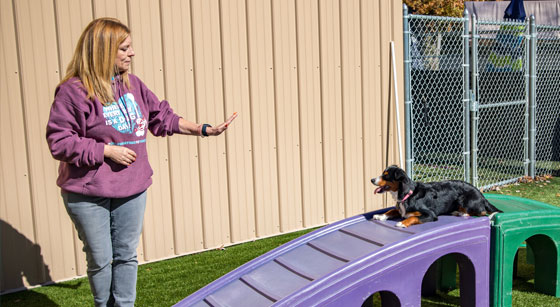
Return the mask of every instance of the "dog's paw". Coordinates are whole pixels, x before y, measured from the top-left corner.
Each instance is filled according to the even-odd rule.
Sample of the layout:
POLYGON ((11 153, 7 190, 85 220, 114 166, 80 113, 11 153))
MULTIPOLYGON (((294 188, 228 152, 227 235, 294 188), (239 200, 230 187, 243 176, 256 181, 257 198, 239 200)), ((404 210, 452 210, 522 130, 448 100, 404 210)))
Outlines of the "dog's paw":
POLYGON ((467 213, 464 213, 459 211, 455 211, 451 213, 453 216, 464 217, 468 217, 471 216, 467 213))
POLYGON ((376 214, 372 217, 376 220, 384 221, 388 219, 388 216, 383 214, 376 214))
POLYGON ((407 226, 401 222, 397 222, 395 226, 401 228, 406 228, 407 226))

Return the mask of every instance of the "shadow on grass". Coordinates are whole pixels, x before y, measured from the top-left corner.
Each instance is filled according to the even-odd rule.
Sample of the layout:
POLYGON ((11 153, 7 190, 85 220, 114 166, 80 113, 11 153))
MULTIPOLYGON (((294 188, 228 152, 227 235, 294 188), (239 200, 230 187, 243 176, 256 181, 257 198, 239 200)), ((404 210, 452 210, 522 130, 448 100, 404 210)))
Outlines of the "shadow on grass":
POLYGON ((75 290, 81 287, 84 282, 82 279, 75 284, 67 284, 63 283, 57 284, 48 285, 49 287, 66 289, 75 290))
POLYGON ((423 296, 421 302, 421 307, 425 307, 458 306, 461 306, 459 294, 451 295, 458 291, 452 291, 448 293, 438 291, 436 296, 431 296, 427 297, 423 296))
POLYGON ((46 285, 40 288, 33 289, 7 294, 0 296, 0 306, 14 306, 37 307, 55 307, 62 306, 58 303, 53 301, 50 296, 52 292, 63 291, 77 291, 86 281, 81 280, 71 284, 67 283, 52 284, 46 285), (47 293, 39 292, 47 290, 47 293), (55 291, 50 290, 59 289, 55 291))
MULTIPOLYGON (((28 238, 16 228, 9 223, 0 219, 0 230, 2 245, 11 247, 0 249, 0 259, 2 259, 0 270, 1 281, 0 284, 0 291, 8 292, 18 289, 23 289, 29 285, 36 286, 52 282, 49 267, 44 261, 40 245, 28 238)), ((0 306, 59 306, 46 295, 34 290, 29 290, 0 295, 0 306)))
POLYGON ((48 296, 41 293, 36 292, 27 290, 24 296, 19 293, 15 293, 7 294, 0 296, 0 305, 5 306, 9 306, 42 307, 40 306, 49 307, 56 307, 60 306, 51 300, 48 296))
POLYGON ((536 292, 534 284, 534 279, 526 279, 517 277, 517 278, 513 280, 513 290, 519 291, 521 292, 532 293, 536 292))

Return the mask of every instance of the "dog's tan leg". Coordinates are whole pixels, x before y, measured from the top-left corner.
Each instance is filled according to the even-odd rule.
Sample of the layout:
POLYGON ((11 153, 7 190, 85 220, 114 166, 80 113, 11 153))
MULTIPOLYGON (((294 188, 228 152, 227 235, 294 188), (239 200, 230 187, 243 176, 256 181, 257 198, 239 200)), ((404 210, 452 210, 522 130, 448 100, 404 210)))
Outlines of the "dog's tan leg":
POLYGON ((457 216, 466 217, 470 216, 466 209, 463 207, 459 207, 458 210, 453 212, 452 215, 457 216))
POLYGON ((417 224, 421 224, 421 223, 418 217, 422 215, 421 214, 420 212, 409 212, 411 213, 407 213, 407 218, 404 220, 396 224, 397 227, 407 228, 408 227, 417 224))
POLYGON ((384 220, 395 218, 400 216, 400 215, 399 211, 395 209, 391 209, 383 214, 377 214, 372 217, 376 220, 377 220, 386 221, 384 220))

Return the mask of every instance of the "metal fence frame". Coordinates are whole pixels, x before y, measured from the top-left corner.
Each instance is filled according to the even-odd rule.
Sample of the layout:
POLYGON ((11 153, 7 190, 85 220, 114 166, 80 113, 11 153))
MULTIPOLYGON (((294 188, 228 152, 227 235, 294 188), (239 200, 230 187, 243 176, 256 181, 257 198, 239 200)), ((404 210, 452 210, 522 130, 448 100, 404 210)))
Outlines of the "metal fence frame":
POLYGON ((403 8, 405 127, 405 168, 412 179, 421 181, 451 179, 465 180, 482 189, 486 189, 516 181, 523 176, 532 176, 560 172, 560 154, 555 154, 555 147, 560 151, 560 103, 555 103, 554 84, 550 84, 551 61, 560 69, 560 26, 538 26, 533 15, 524 22, 510 21, 479 21, 465 11, 463 18, 431 16, 410 15, 405 4, 403 8), (420 119, 427 116, 433 121, 445 121, 450 131, 432 131, 443 126, 427 124, 420 119), (443 90, 438 86, 430 83, 449 79, 452 83, 449 90, 443 90), (538 73, 546 74, 548 69, 548 83, 541 82, 540 92, 537 86, 538 73), (453 51, 449 54, 442 54, 442 42, 445 38, 453 51), (539 44, 545 46, 544 50, 547 61, 539 61, 539 44), (438 39, 436 48, 424 48, 436 34, 438 39), (454 85, 458 86, 460 80, 462 84, 462 98, 454 85), (458 140, 458 126, 462 124, 462 140, 458 140), (462 64, 448 59, 462 57, 462 64), (445 138, 429 140, 444 134, 445 138), (547 39, 546 43, 539 43, 539 39, 547 39), (559 64, 554 61, 554 55, 559 58, 559 64), (537 99, 543 107, 537 108, 537 99), (462 154, 462 166, 458 161, 462 154), (458 145, 462 142, 462 153, 458 145), (460 175, 458 167, 463 167, 460 175), (482 170, 483 181, 479 176, 482 170), (429 53, 436 49, 435 55, 429 53), (434 110, 422 111, 421 108, 434 110), (503 51, 505 47, 513 49, 503 51), (550 115, 544 119, 543 114, 550 115))
POLYGON ((422 151, 422 155, 418 153, 418 148, 428 148, 431 144, 422 144, 433 138, 447 137, 443 129, 452 125, 453 134, 462 136, 463 140, 456 140, 450 144, 441 143, 431 145, 439 147, 439 151, 444 152, 442 159, 448 160, 455 174, 450 177, 457 179, 467 179, 470 169, 468 152, 469 140, 465 129, 468 129, 469 73, 469 52, 465 46, 468 46, 468 17, 461 18, 413 15, 408 15, 405 6, 404 30, 405 108, 406 146, 405 150, 406 170, 413 179, 435 179, 445 175, 446 170, 438 168, 437 154, 433 156, 431 150, 422 151), (438 90, 444 80, 452 80, 454 92, 444 99, 438 96, 438 90), (456 47, 462 46, 462 54, 449 56, 440 54, 442 48, 449 44, 456 47), (424 23, 430 25, 431 31, 418 36, 412 34, 417 32, 415 25, 424 23), (434 111, 442 107, 447 108, 446 117, 434 117, 434 111), (433 48, 423 40, 437 41, 438 47, 433 48), (422 169, 413 167, 418 164, 425 165, 422 169), (431 101, 438 101, 439 104, 432 105, 431 101), (463 101, 463 106, 453 103, 463 101), (414 94, 412 88, 418 89, 414 94), (422 86, 415 87, 418 82, 422 86), (444 103, 452 100, 451 104, 444 103), (414 110, 425 109, 419 112, 414 110))

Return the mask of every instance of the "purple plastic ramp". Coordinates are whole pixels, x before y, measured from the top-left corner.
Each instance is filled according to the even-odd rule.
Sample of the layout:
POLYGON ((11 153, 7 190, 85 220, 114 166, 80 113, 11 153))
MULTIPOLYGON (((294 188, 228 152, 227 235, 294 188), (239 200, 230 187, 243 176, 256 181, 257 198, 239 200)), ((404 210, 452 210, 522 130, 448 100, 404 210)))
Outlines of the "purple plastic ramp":
POLYGON ((441 216, 438 221, 414 226, 404 229, 395 227, 396 221, 371 221, 371 216, 388 210, 384 209, 364 215, 355 216, 322 228, 292 241, 237 268, 179 302, 176 306, 360 306, 371 294, 382 291, 398 301, 401 306, 420 306, 422 282, 428 270, 437 259, 448 254, 455 255, 461 271, 461 294, 462 306, 489 306, 489 265, 490 223, 487 217, 469 218, 441 216))

